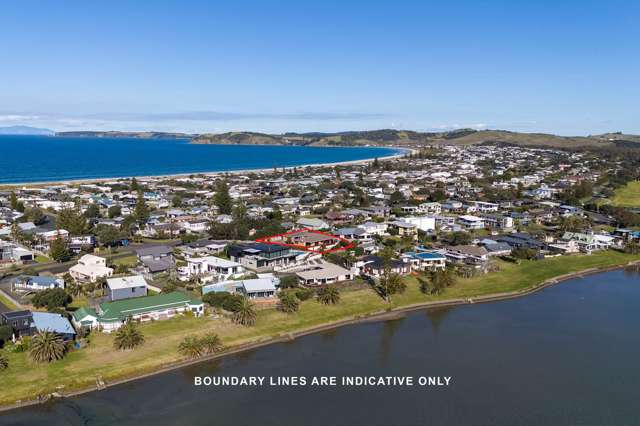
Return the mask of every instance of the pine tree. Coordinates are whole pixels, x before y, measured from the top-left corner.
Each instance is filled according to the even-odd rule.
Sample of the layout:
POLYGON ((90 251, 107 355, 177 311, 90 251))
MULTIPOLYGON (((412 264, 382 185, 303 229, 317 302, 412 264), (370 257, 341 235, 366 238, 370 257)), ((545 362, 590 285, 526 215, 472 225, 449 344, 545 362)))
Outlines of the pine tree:
POLYGON ((150 216, 150 212, 143 195, 142 191, 138 191, 137 199, 134 211, 135 218, 138 222, 142 224, 146 222, 150 216))
POLYGON ((67 246, 66 241, 62 237, 58 236, 58 237, 50 243, 50 247, 49 254, 52 259, 56 261, 61 263, 69 260, 71 256, 67 246))
POLYGON ((216 185, 216 193, 214 198, 214 202, 218 209, 220 214, 232 214, 232 200, 229 194, 229 189, 226 181, 221 179, 216 185))

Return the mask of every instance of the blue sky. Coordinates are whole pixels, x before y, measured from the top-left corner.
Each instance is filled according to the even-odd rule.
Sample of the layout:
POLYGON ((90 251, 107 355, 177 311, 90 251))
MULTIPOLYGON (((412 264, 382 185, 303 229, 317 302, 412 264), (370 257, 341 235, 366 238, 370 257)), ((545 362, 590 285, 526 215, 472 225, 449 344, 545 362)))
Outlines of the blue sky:
POLYGON ((581 135, 609 131, 640 132, 640 1, 411 1, 225 2, 173 1, 32 2, 24 0, 0 4, 0 125, 30 125, 62 130, 96 129, 213 132, 244 130, 272 132, 299 131, 332 131, 389 128, 424 130, 478 127, 581 135))

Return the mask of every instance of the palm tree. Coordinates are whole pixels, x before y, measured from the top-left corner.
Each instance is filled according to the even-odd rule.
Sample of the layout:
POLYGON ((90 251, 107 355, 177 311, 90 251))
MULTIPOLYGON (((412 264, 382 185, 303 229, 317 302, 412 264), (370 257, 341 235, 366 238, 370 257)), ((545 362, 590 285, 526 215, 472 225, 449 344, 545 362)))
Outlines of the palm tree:
POLYGON ((201 357, 204 351, 203 344, 201 340, 194 336, 186 336, 183 340, 179 345, 178 349, 180 353, 191 358, 196 358, 201 357))
POLYGON ((255 306, 248 298, 244 297, 238 301, 238 303, 232 317, 232 321, 237 324, 239 324, 247 326, 251 326, 255 324, 257 317, 255 306))
POLYGON ((36 334, 31 340, 30 349, 30 356, 33 361, 41 363, 54 361, 62 359, 65 355, 67 347, 61 336, 51 331, 46 330, 36 334))
POLYGON ((0 371, 3 370, 7 369, 9 367, 9 363, 7 358, 4 355, 0 354, 0 371))
POLYGON ((208 354, 212 354, 221 351, 224 347, 220 338, 217 334, 213 333, 207 333, 201 340, 201 342, 204 347, 205 352, 208 354))
POLYGON ((293 313, 298 311, 300 303, 299 299, 291 292, 282 291, 284 292, 280 292, 279 297, 280 300, 278 305, 278 309, 286 313, 293 313))
POLYGON ((333 305, 338 303, 340 300, 340 293, 338 289, 335 285, 328 285, 318 290, 317 297, 318 302, 328 305, 331 304, 333 305))
POLYGON ((143 335, 138 328, 135 323, 128 321, 118 329, 114 341, 114 347, 120 350, 133 349, 138 346, 144 343, 145 340, 143 335))

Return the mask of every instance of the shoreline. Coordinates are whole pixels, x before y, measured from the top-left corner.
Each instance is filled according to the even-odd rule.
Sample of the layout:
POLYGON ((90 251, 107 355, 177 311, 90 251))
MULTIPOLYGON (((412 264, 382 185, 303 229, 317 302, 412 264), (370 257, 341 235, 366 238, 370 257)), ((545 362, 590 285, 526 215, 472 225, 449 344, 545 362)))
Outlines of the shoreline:
MULTIPOLYGON (((263 173, 273 171, 273 167, 268 168, 246 169, 224 171, 190 172, 170 174, 148 175, 130 175, 115 177, 66 179, 47 181, 25 182, 14 182, 0 183, 0 189, 5 188, 25 187, 23 188, 55 185, 86 184, 99 183, 122 179, 135 178, 140 180, 153 179, 167 179, 184 177, 188 177, 194 175, 200 175, 208 177, 215 177, 221 175, 235 175, 251 173, 263 173)), ((419 152, 413 148, 390 146, 379 147, 375 146, 369 146, 367 147, 354 147, 357 148, 389 148, 398 151, 389 155, 358 160, 351 160, 326 163, 317 163, 298 165, 284 166, 283 169, 300 168, 309 168, 332 167, 343 165, 359 165, 371 163, 377 158, 380 161, 403 157, 408 154, 413 154, 419 152)), ((352 147, 328 146, 314 146, 308 148, 354 148, 352 147)), ((246 146, 288 146, 286 145, 243 145, 246 146)), ((231 146, 228 144, 216 144, 218 145, 231 146)))
POLYGON ((298 338, 331 330, 346 326, 370 322, 376 322, 400 318, 408 313, 421 310, 454 306, 498 302, 532 295, 547 288, 569 280, 596 274, 609 272, 640 264, 640 259, 619 265, 590 268, 549 278, 541 282, 519 290, 466 298, 457 298, 417 303, 381 311, 373 312, 290 332, 284 332, 276 337, 259 338, 250 342, 232 346, 223 352, 198 358, 172 363, 142 374, 111 381, 100 387, 89 387, 64 393, 57 392, 49 394, 43 399, 36 399, 0 406, 0 413, 12 410, 45 403, 52 400, 70 398, 150 377, 193 365, 264 347, 272 344, 290 342, 298 338))

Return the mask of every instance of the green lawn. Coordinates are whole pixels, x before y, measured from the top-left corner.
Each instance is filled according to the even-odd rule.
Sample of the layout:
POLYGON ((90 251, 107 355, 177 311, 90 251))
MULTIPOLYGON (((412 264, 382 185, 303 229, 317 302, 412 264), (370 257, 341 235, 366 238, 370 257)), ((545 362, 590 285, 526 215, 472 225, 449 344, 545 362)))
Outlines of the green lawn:
POLYGON ((112 261, 114 265, 136 265, 137 263, 137 256, 133 254, 132 255, 121 257, 113 257, 112 261))
POLYGON ((0 294, 0 303, 8 308, 12 310, 18 310, 19 308, 12 302, 6 297, 2 294, 0 294))
POLYGON ((36 255, 35 261, 38 263, 46 263, 51 262, 51 259, 47 257, 42 255, 38 255, 37 257, 36 255))
POLYGON ((573 256, 523 262, 519 265, 503 262, 499 263, 502 271, 468 279, 460 279, 455 286, 447 289, 439 296, 421 294, 415 277, 406 277, 408 288, 403 294, 394 296, 391 304, 384 303, 371 289, 343 290, 341 302, 335 306, 324 306, 312 300, 303 302, 299 313, 290 315, 269 309, 259 311, 257 324, 253 327, 238 326, 225 319, 183 317, 140 325, 147 340, 143 346, 133 351, 116 351, 112 348, 113 336, 99 333, 92 334, 90 344, 87 348, 70 353, 64 360, 47 365, 37 365, 30 362, 24 353, 8 353, 10 368, 0 374, 0 404, 6 404, 21 399, 33 398, 37 394, 55 391, 57 386, 64 386, 63 391, 95 386, 96 377, 102 377, 106 382, 150 372, 184 359, 177 351, 177 346, 184 336, 212 331, 220 335, 226 345, 230 347, 244 343, 253 342, 333 322, 361 317, 391 309, 431 301, 471 297, 526 289, 552 277, 591 268, 621 265, 633 260, 640 260, 640 255, 629 255, 611 251, 587 256, 573 256))
POLYGON ((640 181, 629 182, 626 186, 617 189, 612 199, 612 204, 619 207, 640 207, 640 181))

